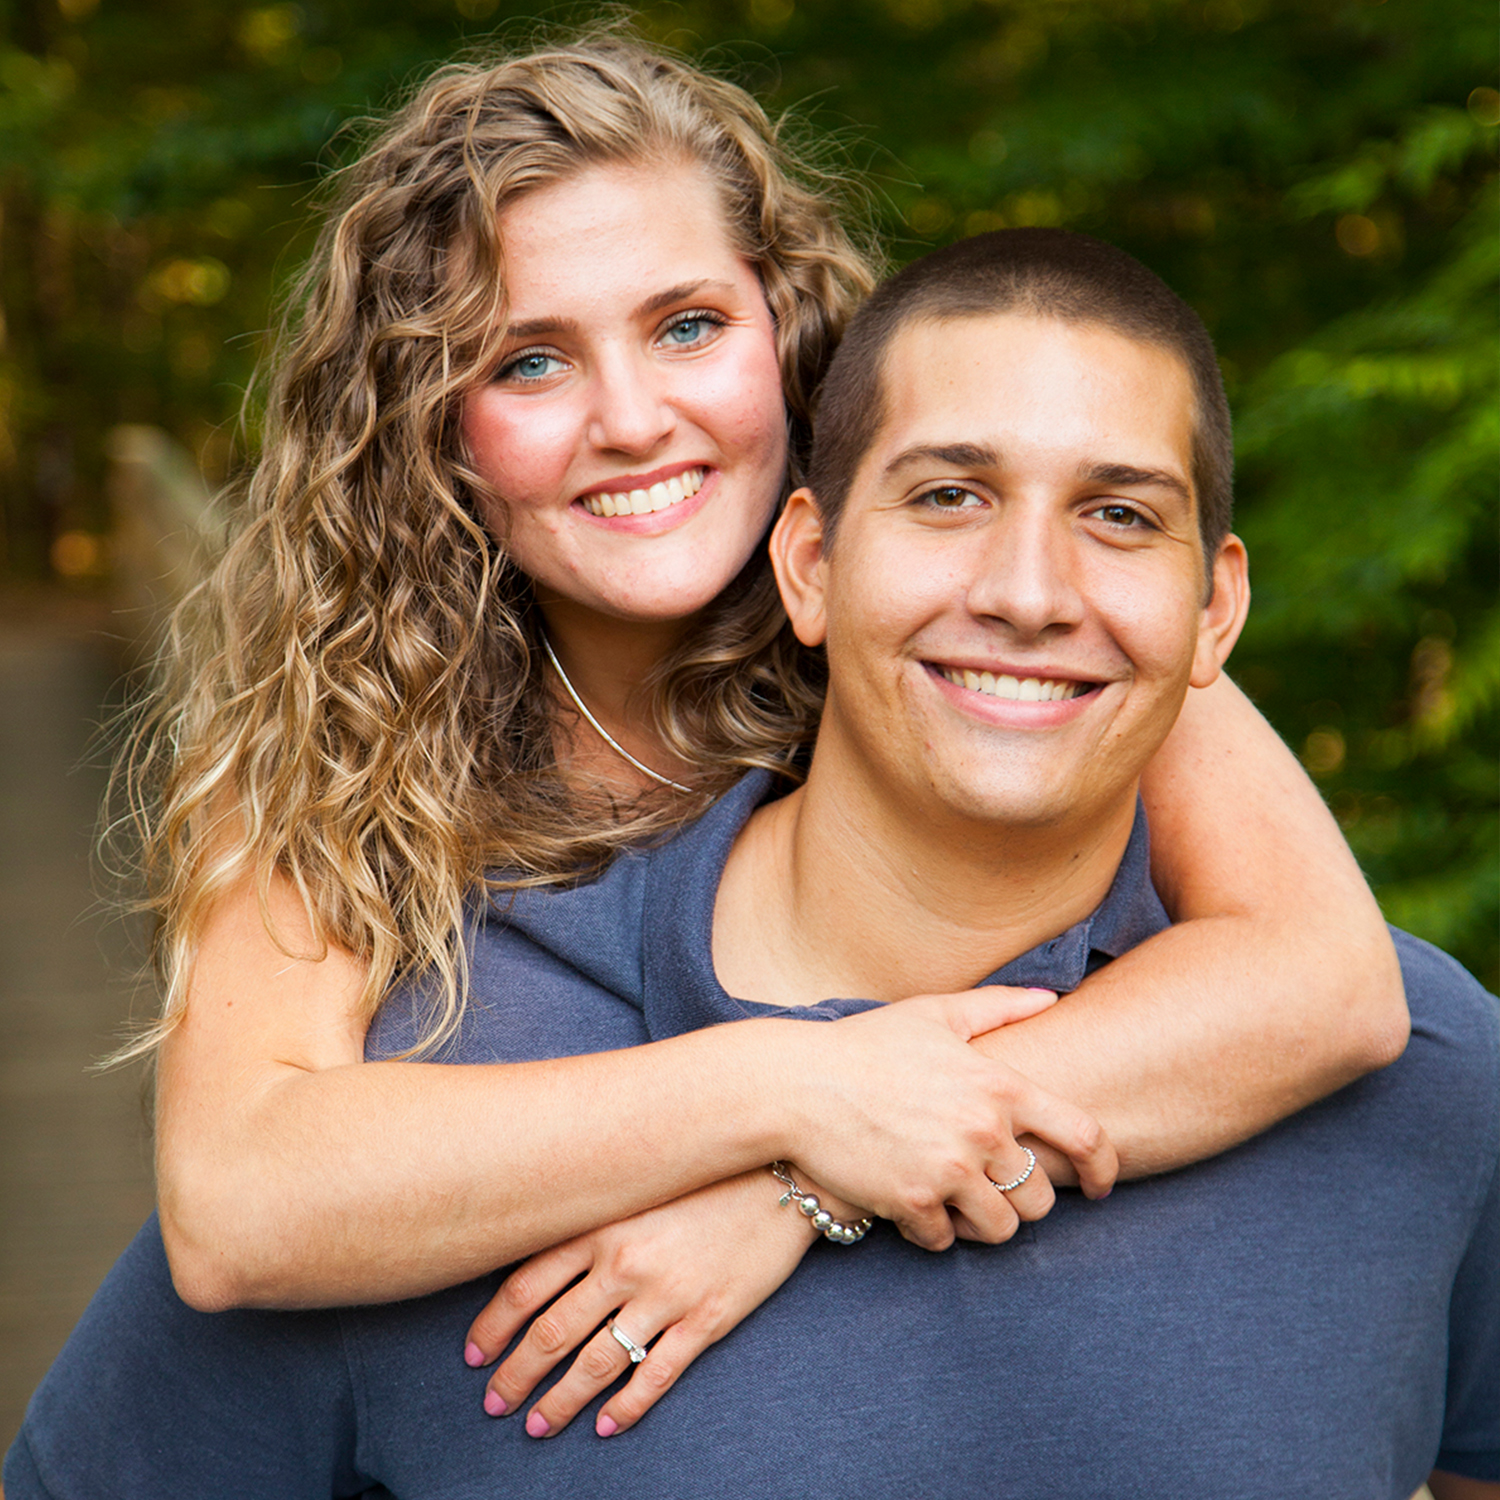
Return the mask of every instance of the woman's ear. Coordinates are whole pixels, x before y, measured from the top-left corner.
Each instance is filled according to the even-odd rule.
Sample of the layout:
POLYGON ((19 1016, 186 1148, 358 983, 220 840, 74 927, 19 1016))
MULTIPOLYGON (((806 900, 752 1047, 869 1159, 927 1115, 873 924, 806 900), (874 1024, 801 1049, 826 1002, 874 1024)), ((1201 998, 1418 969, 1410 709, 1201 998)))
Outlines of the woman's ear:
POLYGON ((1197 646, 1190 680, 1193 687, 1206 687, 1216 679, 1239 636, 1247 615, 1250 599, 1247 552, 1241 539, 1230 533, 1221 545, 1213 567, 1213 592, 1201 611, 1197 646))
POLYGON ((786 612, 798 640, 809 647, 823 644, 826 637, 825 598, 824 534, 821 514, 811 491, 802 487, 791 494, 769 538, 770 558, 786 612))

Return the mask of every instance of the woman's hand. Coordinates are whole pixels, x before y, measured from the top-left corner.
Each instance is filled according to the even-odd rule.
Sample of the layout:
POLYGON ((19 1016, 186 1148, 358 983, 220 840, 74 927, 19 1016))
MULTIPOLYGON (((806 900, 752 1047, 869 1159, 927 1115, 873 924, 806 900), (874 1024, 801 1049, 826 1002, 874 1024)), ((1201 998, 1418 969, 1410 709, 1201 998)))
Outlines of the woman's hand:
MULTIPOLYGON (((581 1345, 571 1368, 527 1414, 527 1432, 540 1438, 560 1430, 590 1401, 627 1371, 631 1357, 606 1324, 618 1315, 620 1330, 642 1347, 657 1340, 626 1386, 605 1403, 595 1427, 605 1437, 635 1424, 706 1348, 731 1330, 785 1282, 817 1235, 805 1217, 778 1204, 782 1189, 767 1171, 743 1173, 540 1253, 513 1272, 470 1327, 464 1358, 475 1367, 493 1361, 531 1318, 531 1327, 489 1381, 484 1407, 494 1416, 515 1412, 545 1376, 581 1345)), ((926 1124, 953 1141, 953 1100, 965 1101, 975 1077, 986 1080, 970 1161, 954 1161, 950 1173, 956 1180, 978 1172, 977 1204, 968 1202, 969 1187, 933 1201, 940 1231, 925 1225, 920 1243, 943 1249, 959 1237, 999 1244, 1013 1236, 1022 1220, 1043 1219, 1056 1201, 1051 1183, 1040 1164, 1009 1194, 996 1187, 1024 1174, 1028 1158, 1014 1136, 1031 1133, 1069 1156, 1092 1196, 1103 1196, 1114 1182, 1114 1150, 1091 1118, 1000 1064, 984 1063, 959 1087, 943 1091, 926 1124), (1012 1124, 1008 1133, 993 1126, 997 1101, 1012 1124)), ((990 1022, 1033 1014, 1056 1000, 1050 992, 993 989, 964 996, 924 997, 866 1014, 871 1023, 840 1032, 863 1016, 809 1030, 809 1041, 824 1036, 888 1052, 893 1032, 915 1048, 961 1029, 959 1016, 990 1022)), ((857 1219, 865 1210, 826 1191, 798 1164, 796 1180, 839 1220, 857 1219)), ((922 1135, 921 1123, 903 1109, 898 1127, 922 1135)), ((919 1057, 910 1054, 911 1076, 920 1076, 919 1057)))
MULTIPOLYGON (((626 1349, 602 1323, 617 1314, 620 1328, 642 1347, 656 1340, 628 1383, 606 1403, 596 1420, 596 1432, 606 1437, 636 1424, 702 1351, 730 1331, 786 1281, 817 1236, 807 1219, 790 1207, 778 1207, 781 1185, 763 1168, 725 1180, 611 1226, 575 1238, 531 1258, 509 1276, 469 1330, 465 1358, 472 1366, 492 1361, 534 1314, 529 1330, 489 1381, 484 1408, 493 1416, 516 1411, 537 1384, 574 1349, 584 1345, 567 1373, 539 1400, 525 1419, 528 1433, 539 1438, 556 1432, 631 1366, 626 1349)), ((860 1211, 830 1200, 824 1204, 841 1219, 858 1218, 860 1211)))
MULTIPOLYGON (((967 1237, 998 1244, 1017 1228, 1016 1207, 994 1184, 1013 1180, 1025 1170, 1028 1160, 1017 1138, 1034 1137, 1068 1158, 1086 1195, 1102 1198, 1112 1187, 1119 1166, 1114 1148, 1093 1116, 973 1047, 953 1045, 1047 1010, 1057 1000, 1052 992, 991 987, 961 994, 913 998, 822 1025, 812 1025, 796 1067, 787 1103, 800 1114, 785 1155, 845 1200, 866 1205, 869 1212, 893 1220, 904 1237, 926 1249, 945 1250, 961 1227, 967 1237)), ((1026 1187, 1039 1192, 1040 1167, 1026 1187)), ((1029 1218, 1035 1203, 1021 1194, 1029 1218)))

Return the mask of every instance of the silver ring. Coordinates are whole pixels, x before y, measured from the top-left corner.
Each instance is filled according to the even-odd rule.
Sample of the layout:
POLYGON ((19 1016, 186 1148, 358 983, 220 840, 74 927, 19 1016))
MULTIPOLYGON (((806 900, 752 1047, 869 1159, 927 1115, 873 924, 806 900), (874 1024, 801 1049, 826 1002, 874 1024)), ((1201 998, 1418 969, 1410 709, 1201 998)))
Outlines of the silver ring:
POLYGON ((638 1364, 646 1359, 648 1350, 631 1339, 629 1335, 619 1328, 615 1320, 611 1318, 608 1325, 609 1330, 613 1337, 626 1351, 632 1364, 638 1364))
POLYGON ((1028 1158, 1028 1164, 1022 1173, 1013 1180, 1003 1184, 990 1179, 994 1187, 1001 1193, 1007 1193, 1016 1189, 1028 1181, 1037 1165, 1037 1159, 1034 1152, 1029 1148, 1021 1146, 1028 1158))

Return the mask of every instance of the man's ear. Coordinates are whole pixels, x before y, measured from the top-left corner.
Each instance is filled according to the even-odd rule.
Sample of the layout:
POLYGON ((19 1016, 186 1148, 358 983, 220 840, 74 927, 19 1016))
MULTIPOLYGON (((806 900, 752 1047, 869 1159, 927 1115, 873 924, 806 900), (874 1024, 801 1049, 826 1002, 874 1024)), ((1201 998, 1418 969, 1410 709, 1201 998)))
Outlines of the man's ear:
POLYGON ((1200 614, 1198 638, 1190 681, 1193 687, 1207 687, 1216 679, 1239 636, 1247 615, 1250 599, 1247 552, 1242 541, 1231 533, 1221 545, 1213 567, 1213 592, 1200 614))
POLYGON ((826 639, 824 534, 822 518, 811 491, 801 487, 790 496, 769 538, 770 557, 786 612, 797 638, 806 646, 822 645, 826 639))

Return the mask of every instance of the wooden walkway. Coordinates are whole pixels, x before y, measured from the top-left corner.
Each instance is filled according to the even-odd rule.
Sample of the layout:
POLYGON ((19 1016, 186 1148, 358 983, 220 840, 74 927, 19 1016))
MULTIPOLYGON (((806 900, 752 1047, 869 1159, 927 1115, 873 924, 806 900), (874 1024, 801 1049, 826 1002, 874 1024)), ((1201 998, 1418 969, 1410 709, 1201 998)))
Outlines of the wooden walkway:
POLYGON ((41 597, 0 599, 0 1451, 9 1447, 28 1400, 95 1288, 151 1208, 150 1155, 140 1068, 94 1074, 88 1065, 110 1049, 128 1008, 130 956, 121 928, 99 909, 90 867, 90 848, 105 776, 102 768, 84 764, 103 705, 121 669, 97 631, 109 618, 98 611, 41 597))

